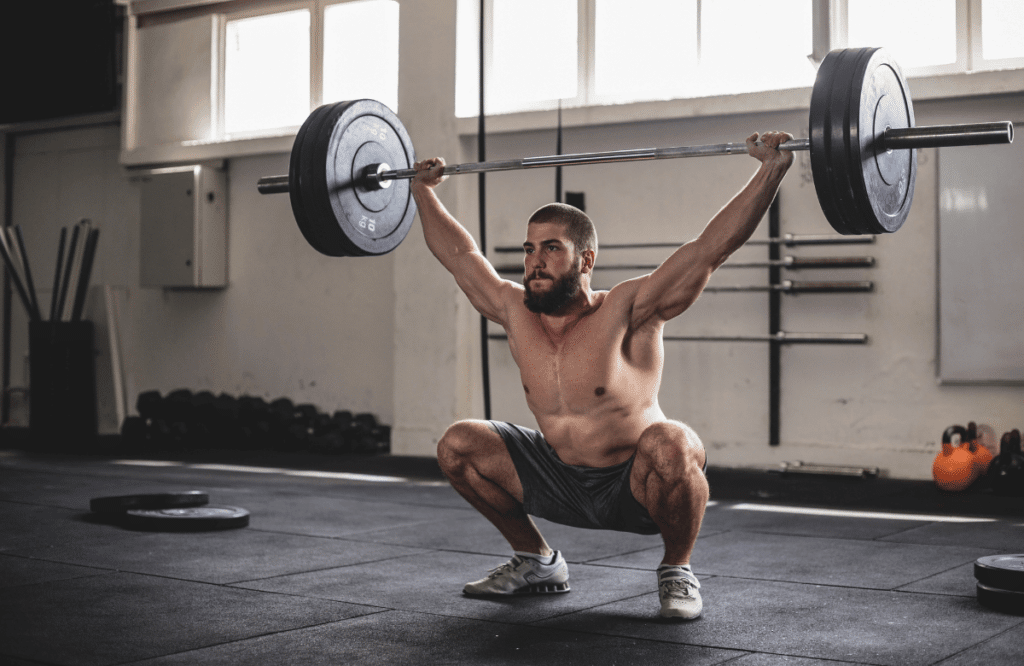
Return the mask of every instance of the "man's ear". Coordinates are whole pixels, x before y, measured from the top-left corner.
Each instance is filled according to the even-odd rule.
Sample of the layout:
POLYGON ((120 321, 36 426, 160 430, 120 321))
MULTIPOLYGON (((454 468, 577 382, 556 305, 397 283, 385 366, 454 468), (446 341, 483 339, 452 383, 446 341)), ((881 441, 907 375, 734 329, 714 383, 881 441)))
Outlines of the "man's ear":
POLYGON ((596 258, 596 252, 593 250, 584 250, 581 254, 582 259, 581 272, 584 273, 588 273, 592 272, 596 258))

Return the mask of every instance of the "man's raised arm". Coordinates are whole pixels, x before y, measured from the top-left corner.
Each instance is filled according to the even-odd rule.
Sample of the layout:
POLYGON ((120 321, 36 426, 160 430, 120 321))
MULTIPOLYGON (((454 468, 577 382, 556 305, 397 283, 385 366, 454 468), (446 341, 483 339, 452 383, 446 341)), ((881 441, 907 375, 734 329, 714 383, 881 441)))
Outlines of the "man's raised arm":
POLYGON ((413 164, 418 172, 411 183, 411 190, 417 206, 427 246, 434 255, 455 278, 457 283, 475 308, 488 319, 503 325, 505 321, 512 283, 502 279, 480 251, 473 237, 445 208, 436 195, 434 188, 448 178, 442 174, 445 163, 442 158, 432 158, 413 164))
POLYGON ((695 302, 706 285, 712 273, 750 238, 768 209, 777 192, 783 178, 794 160, 791 151, 778 151, 776 147, 793 136, 782 132, 767 132, 761 137, 762 145, 757 145, 758 133, 748 136, 747 143, 749 154, 761 161, 761 166, 744 188, 738 193, 712 218, 699 236, 681 247, 652 273, 637 292, 630 320, 631 327, 635 328, 650 320, 665 321, 681 314, 695 302))

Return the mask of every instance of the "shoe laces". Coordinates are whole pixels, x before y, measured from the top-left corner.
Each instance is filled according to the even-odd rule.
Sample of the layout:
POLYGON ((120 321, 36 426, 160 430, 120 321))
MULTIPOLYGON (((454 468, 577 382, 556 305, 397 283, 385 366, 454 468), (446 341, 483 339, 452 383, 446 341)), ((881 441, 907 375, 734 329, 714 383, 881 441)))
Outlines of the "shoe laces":
POLYGON ((513 571, 524 561, 517 554, 507 562, 495 568, 490 570, 487 579, 494 579, 513 571))
POLYGON ((695 596, 690 592, 701 587, 698 581, 685 577, 678 577, 660 581, 659 586, 663 596, 674 598, 689 598, 695 596))

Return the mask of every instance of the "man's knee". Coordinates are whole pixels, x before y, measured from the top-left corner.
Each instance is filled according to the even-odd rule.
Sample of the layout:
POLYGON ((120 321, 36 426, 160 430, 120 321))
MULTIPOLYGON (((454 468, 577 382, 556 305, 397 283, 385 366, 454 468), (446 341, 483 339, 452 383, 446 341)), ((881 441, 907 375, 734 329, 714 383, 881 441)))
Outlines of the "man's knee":
POLYGON ((695 466, 699 469, 704 468, 705 454, 702 443, 693 429, 683 423, 672 421, 663 421, 651 425, 643 432, 638 443, 637 456, 645 465, 664 474, 674 471, 685 473, 690 467, 695 466))
POLYGON ((459 475, 471 461, 485 450, 486 445, 483 441, 489 436, 496 436, 487 423, 483 421, 466 420, 457 422, 449 427, 439 440, 437 446, 437 456, 439 465, 446 475, 459 475))

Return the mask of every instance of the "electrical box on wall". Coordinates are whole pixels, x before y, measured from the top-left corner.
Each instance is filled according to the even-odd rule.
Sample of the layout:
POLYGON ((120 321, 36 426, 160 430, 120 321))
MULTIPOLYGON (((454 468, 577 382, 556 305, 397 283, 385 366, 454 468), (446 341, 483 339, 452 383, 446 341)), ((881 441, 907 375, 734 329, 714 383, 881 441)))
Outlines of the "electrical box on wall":
POLYGON ((224 169, 208 165, 190 165, 146 170, 137 177, 141 187, 140 274, 142 287, 167 288, 222 288, 227 286, 227 177, 224 169))

